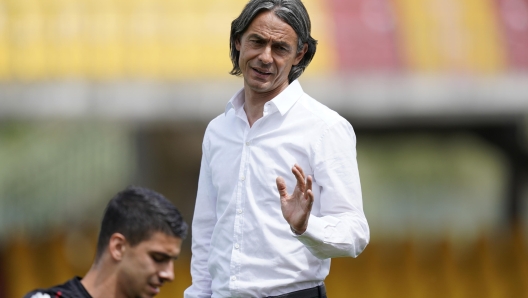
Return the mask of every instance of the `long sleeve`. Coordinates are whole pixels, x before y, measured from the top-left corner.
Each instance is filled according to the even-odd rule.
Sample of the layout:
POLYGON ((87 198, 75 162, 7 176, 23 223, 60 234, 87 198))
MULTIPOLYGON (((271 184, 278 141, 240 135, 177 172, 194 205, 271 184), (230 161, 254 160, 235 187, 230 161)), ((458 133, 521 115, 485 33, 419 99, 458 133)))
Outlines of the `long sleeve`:
POLYGON ((357 257, 364 249, 370 240, 370 233, 367 221, 364 215, 360 182, 356 156, 356 137, 350 124, 345 120, 341 118, 338 122, 333 124, 323 132, 319 139, 315 140, 312 163, 314 171, 314 179, 320 187, 320 216, 310 215, 307 230, 301 235, 296 237, 309 249, 312 254, 320 259, 336 257, 357 257))
POLYGON ((202 157, 197 196, 192 226, 192 253, 191 266, 192 284, 184 293, 185 298, 211 297, 212 293, 211 288, 211 277, 208 268, 208 259, 212 234, 216 221, 216 193, 211 178, 211 173, 207 158, 208 146, 204 137, 204 144, 202 147, 203 152, 202 157))

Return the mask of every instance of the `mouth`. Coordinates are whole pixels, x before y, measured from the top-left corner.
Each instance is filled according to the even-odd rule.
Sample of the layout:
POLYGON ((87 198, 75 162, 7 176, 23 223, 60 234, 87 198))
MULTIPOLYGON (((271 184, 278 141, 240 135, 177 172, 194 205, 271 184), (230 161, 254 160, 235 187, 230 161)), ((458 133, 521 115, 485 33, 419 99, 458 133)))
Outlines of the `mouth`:
POLYGON ((252 70, 258 75, 256 76, 263 77, 267 77, 271 75, 272 73, 266 70, 256 68, 252 67, 252 70))
POLYGON ((153 296, 157 295, 160 291, 160 289, 161 285, 157 285, 149 284, 149 291, 152 295, 153 296))

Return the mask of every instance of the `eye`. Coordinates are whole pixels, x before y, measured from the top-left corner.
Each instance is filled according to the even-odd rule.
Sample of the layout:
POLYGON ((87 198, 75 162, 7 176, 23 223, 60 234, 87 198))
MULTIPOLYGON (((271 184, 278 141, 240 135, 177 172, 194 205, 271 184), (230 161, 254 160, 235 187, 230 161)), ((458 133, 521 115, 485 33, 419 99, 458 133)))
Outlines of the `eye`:
POLYGON ((278 45, 276 48, 276 50, 280 53, 288 53, 289 51, 289 50, 286 46, 282 46, 278 45))
POLYGON ((163 258, 158 256, 153 256, 152 258, 155 262, 160 263, 164 262, 163 261, 163 258))
POLYGON ((151 254, 151 258, 157 263, 164 263, 171 259, 170 258, 166 256, 159 254, 151 254))

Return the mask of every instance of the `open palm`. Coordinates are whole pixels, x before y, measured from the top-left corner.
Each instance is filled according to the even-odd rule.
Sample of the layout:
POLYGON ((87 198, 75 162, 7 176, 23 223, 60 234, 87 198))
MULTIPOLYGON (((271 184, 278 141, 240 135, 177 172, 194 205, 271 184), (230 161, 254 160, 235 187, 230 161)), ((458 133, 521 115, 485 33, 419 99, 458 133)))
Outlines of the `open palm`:
POLYGON ((314 199, 312 188, 312 177, 310 176, 306 177, 302 169, 299 165, 295 164, 292 169, 292 172, 296 178, 297 182, 292 195, 288 195, 286 184, 283 178, 279 176, 276 180, 277 188, 280 194, 281 208, 283 216, 290 225, 291 229, 297 234, 301 234, 305 232, 308 224, 309 217, 312 207, 314 199))

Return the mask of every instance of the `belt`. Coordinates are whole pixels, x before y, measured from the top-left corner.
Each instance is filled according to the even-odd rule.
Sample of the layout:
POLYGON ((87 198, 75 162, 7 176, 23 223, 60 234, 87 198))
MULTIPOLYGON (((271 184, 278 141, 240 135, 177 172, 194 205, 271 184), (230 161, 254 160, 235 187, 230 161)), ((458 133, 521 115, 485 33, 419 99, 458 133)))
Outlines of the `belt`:
POLYGON ((276 296, 270 296, 266 298, 326 298, 326 289, 324 284, 322 284, 322 285, 311 288, 301 290, 276 296))

